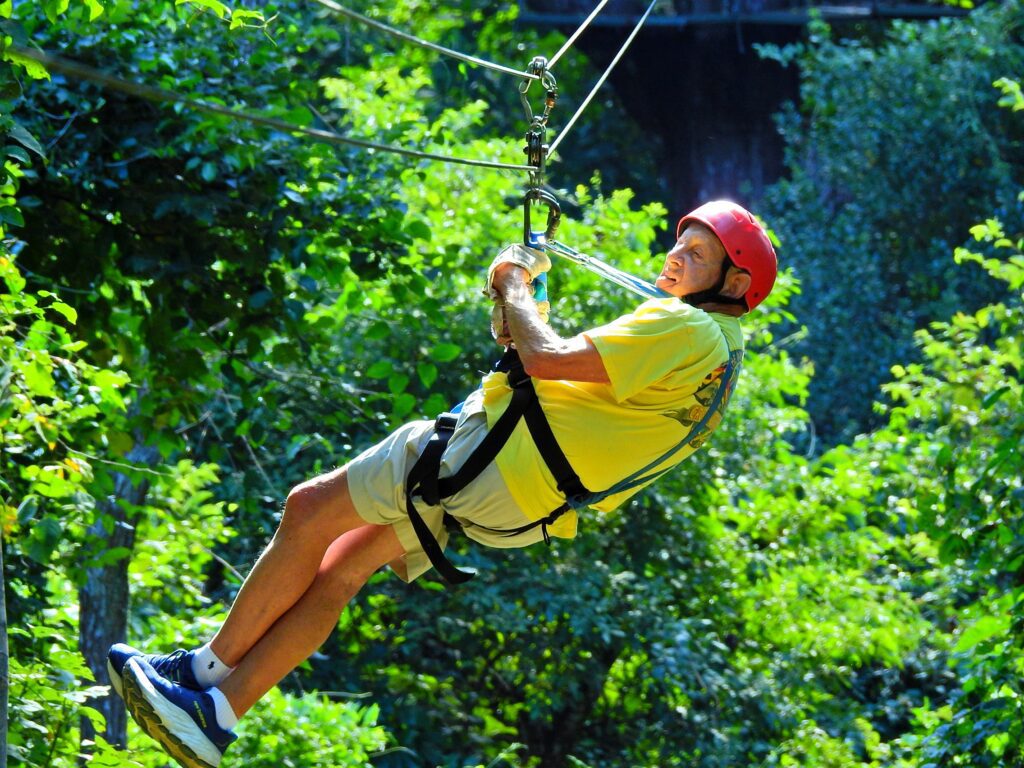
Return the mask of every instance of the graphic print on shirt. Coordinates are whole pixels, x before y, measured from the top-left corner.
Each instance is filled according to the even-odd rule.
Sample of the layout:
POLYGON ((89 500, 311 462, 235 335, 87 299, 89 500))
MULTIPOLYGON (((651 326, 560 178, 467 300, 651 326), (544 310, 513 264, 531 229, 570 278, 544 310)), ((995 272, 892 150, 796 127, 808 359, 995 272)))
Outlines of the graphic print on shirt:
POLYGON ((695 450, 700 448, 720 423, 732 394, 743 355, 743 350, 730 351, 730 362, 733 369, 728 381, 723 381, 727 366, 720 366, 709 373, 701 383, 693 396, 693 403, 677 410, 665 412, 665 416, 673 419, 689 430, 696 429, 707 416, 708 410, 714 406, 720 387, 724 385, 726 389, 713 412, 703 425, 698 434, 692 436, 690 446, 695 450))

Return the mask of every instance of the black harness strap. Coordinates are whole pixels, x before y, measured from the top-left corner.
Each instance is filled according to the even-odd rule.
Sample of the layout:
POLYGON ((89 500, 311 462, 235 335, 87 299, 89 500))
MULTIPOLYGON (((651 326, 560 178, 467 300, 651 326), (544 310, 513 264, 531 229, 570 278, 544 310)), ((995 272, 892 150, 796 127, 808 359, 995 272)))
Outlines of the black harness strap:
MULTIPOLYGON (((582 499, 590 494, 589 490, 584 486, 561 449, 552 431, 535 392, 523 415, 532 438, 549 470, 555 479, 558 491, 570 501, 582 499)), ((529 388, 533 390, 532 383, 529 388)))
MULTIPOLYGON (((459 492, 477 477, 494 460, 511 435, 520 419, 524 418, 538 450, 556 481, 559 490, 568 500, 544 518, 514 529, 492 529, 480 526, 483 530, 513 536, 541 526, 545 541, 551 541, 546 528, 572 507, 572 501, 584 499, 590 494, 571 467, 548 424, 531 379, 525 372, 516 352, 510 349, 494 368, 507 373, 512 395, 509 405, 467 460, 452 476, 438 478, 442 457, 458 421, 456 414, 442 414, 435 422, 434 432, 406 480, 406 507, 412 526, 431 564, 449 584, 461 584, 473 577, 473 573, 457 569, 445 556, 440 546, 416 508, 413 498, 418 496, 431 506, 459 492)), ((455 519, 445 513, 445 525, 459 525, 455 519)))
POLYGON ((413 498, 425 485, 436 492, 437 476, 443 454, 455 426, 442 425, 442 417, 449 414, 443 414, 435 423, 435 431, 411 471, 406 481, 406 502, 407 512, 414 530, 424 551, 431 563, 448 583, 457 584, 468 580, 473 575, 457 569, 445 558, 443 551, 424 520, 416 509, 413 498))
POLYGON ((467 460, 453 475, 445 478, 435 478, 436 495, 422 497, 431 505, 437 504, 440 499, 449 497, 459 492, 477 477, 496 457, 511 435, 528 405, 531 398, 537 397, 531 388, 514 388, 509 405, 467 460))

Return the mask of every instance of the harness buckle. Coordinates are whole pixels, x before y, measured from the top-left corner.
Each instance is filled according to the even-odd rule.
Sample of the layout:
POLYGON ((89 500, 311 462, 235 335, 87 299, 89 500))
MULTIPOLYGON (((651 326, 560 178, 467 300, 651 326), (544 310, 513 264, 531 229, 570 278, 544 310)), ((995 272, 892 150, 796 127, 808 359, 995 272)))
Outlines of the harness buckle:
POLYGON ((455 430, 458 420, 458 414, 446 412, 438 415, 435 420, 434 429, 439 432, 442 431, 452 432, 455 430))
POLYGON ((517 366, 517 367, 510 369, 507 373, 508 384, 510 388, 517 389, 522 387, 532 380, 531 378, 526 372, 522 365, 517 366))
POLYGON ((494 367, 494 371, 506 373, 509 387, 513 389, 517 389, 522 387, 526 384, 531 381, 531 377, 526 373, 516 349, 510 347, 494 367))

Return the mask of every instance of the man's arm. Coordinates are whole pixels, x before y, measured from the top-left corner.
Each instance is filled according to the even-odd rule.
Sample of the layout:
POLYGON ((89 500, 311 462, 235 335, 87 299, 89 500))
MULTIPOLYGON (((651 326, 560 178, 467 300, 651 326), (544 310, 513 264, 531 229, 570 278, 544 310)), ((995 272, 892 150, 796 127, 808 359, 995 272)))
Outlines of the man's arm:
POLYGON ((527 283, 529 276, 526 270, 513 264, 507 263, 499 266, 494 275, 492 285, 504 302, 505 316, 510 333, 526 372, 531 376, 542 379, 610 383, 604 364, 593 342, 582 333, 568 340, 560 338, 540 317, 527 283))

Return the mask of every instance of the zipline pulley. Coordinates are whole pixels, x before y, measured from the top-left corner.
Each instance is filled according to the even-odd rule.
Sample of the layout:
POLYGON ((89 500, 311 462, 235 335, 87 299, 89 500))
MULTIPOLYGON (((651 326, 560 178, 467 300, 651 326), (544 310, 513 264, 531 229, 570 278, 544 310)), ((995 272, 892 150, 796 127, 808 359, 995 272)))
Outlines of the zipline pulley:
POLYGON ((529 172, 529 188, 534 191, 543 185, 546 159, 548 152, 546 140, 547 123, 557 100, 557 84, 553 75, 548 69, 548 61, 545 57, 537 56, 530 63, 526 69, 529 74, 540 81, 545 90, 544 106, 540 114, 535 114, 526 95, 534 79, 526 78, 519 85, 520 97, 528 125, 525 137, 526 143, 524 149, 528 164, 534 169, 529 172))

